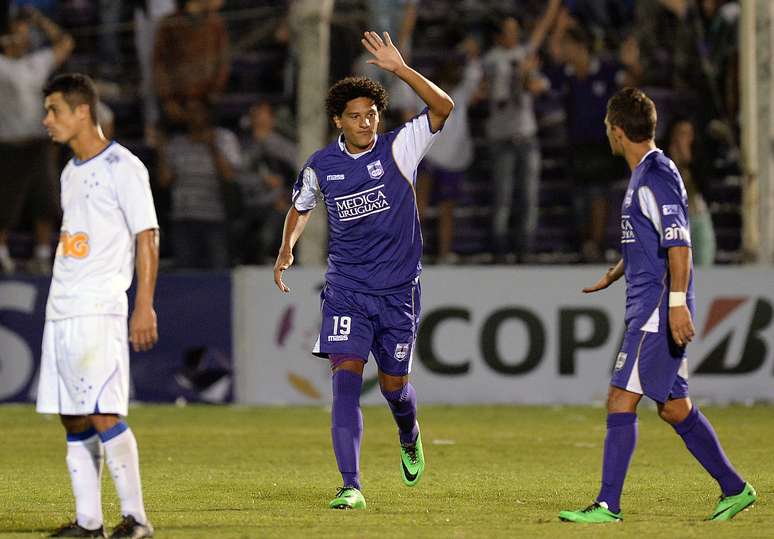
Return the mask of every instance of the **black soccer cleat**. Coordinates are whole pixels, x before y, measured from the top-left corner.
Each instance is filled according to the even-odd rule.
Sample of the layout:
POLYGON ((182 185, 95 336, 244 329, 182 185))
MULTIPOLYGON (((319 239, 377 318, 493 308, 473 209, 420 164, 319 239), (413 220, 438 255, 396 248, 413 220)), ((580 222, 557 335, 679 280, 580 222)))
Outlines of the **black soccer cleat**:
POLYGON ((90 530, 79 525, 75 522, 71 522, 64 525, 49 536, 52 537, 99 537, 104 538, 106 537, 103 526, 93 530, 90 530))
POLYGON ((135 518, 130 515, 126 515, 118 525, 113 530, 110 536, 111 539, 125 538, 136 539, 148 538, 153 537, 154 530, 149 521, 144 525, 137 522, 135 518))

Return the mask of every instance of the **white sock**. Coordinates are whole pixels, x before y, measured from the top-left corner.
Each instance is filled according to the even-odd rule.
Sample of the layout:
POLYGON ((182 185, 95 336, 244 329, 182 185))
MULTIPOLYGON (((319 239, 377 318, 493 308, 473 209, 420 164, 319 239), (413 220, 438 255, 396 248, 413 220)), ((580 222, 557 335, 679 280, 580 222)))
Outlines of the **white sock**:
POLYGON ((108 467, 120 500, 122 516, 133 516, 137 522, 144 525, 147 521, 143 502, 139 466, 139 458, 136 440, 131 430, 127 426, 124 431, 105 441, 105 433, 101 433, 108 467))
POLYGON ((0 257, 6 258, 10 258, 10 252, 8 247, 7 244, 0 244, 0 257))
POLYGON ((92 530, 99 528, 103 523, 101 500, 101 477, 103 457, 104 453, 99 438, 95 432, 91 437, 78 441, 68 439, 66 461, 71 478, 72 487, 76 503, 76 518, 79 525, 87 529, 92 530))

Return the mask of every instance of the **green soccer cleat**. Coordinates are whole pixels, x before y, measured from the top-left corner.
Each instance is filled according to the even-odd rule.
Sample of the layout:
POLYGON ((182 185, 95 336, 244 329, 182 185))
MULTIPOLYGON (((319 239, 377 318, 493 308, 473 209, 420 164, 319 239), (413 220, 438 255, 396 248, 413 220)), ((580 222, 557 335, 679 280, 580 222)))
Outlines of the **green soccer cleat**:
POLYGON ((421 434, 418 433, 416 441, 412 444, 401 444, 401 472, 404 483, 408 486, 414 486, 422 476, 425 468, 425 462, 421 439, 421 434))
POLYGON ((727 521, 732 519, 736 514, 750 506, 757 500, 757 494, 754 488, 749 483, 745 483, 743 490, 739 494, 731 496, 721 496, 713 513, 707 520, 718 521, 727 521))
POLYGON ((341 487, 337 493, 336 497, 329 503, 329 507, 333 509, 366 509, 366 502, 363 495, 358 489, 351 487, 341 487))
POLYGON ((614 513, 609 510, 605 502, 595 502, 583 510, 571 511, 561 511, 559 515, 560 520, 568 522, 587 523, 597 523, 620 522, 623 520, 622 513, 614 513))

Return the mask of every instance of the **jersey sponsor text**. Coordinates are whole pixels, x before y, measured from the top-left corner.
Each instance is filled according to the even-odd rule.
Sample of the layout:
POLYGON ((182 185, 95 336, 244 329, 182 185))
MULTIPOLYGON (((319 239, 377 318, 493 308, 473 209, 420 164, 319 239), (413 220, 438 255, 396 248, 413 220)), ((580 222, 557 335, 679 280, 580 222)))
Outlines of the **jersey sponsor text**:
POLYGON ((383 189, 385 184, 381 184, 373 188, 355 194, 336 197, 335 202, 339 220, 346 221, 357 219, 364 217, 390 209, 390 204, 383 189))

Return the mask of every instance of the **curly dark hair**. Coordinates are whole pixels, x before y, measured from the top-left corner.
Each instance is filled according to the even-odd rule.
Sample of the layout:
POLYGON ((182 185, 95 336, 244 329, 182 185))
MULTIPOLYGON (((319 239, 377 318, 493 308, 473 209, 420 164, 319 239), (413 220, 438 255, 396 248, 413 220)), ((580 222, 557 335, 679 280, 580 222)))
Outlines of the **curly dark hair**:
POLYGON ((331 120, 336 116, 340 117, 343 113, 349 101, 362 97, 366 97, 373 100, 379 112, 385 110, 388 104, 388 94, 384 87, 379 83, 371 79, 364 77, 347 77, 335 83, 329 90, 326 100, 326 111, 328 116, 331 120))

